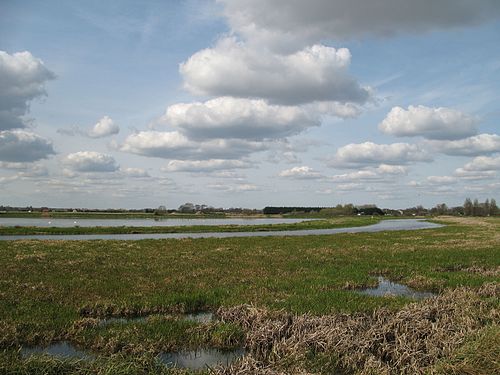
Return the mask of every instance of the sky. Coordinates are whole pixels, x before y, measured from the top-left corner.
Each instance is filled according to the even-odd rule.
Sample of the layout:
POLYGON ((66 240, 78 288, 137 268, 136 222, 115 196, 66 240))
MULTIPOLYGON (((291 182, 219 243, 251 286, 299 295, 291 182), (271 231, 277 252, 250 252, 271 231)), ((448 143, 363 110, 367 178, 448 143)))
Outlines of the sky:
POLYGON ((259 0, 111 1, 0 0, 0 205, 105 208, 177 207, 186 202, 222 207, 321 206, 374 204, 386 208, 463 204, 466 197, 500 199, 500 2, 496 0, 259 0))

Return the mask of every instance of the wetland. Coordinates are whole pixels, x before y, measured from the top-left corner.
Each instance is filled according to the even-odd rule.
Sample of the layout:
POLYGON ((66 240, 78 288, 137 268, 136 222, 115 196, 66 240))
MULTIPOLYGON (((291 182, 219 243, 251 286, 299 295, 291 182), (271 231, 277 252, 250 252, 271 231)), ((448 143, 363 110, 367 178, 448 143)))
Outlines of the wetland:
POLYGON ((206 373, 217 374, 304 373, 381 374, 456 373, 487 374, 498 373, 500 277, 500 218, 455 219, 439 218, 439 222, 447 225, 423 230, 344 233, 303 236, 205 238, 76 241, 27 239, 0 242, 0 373, 89 374, 177 374, 206 373), (361 294, 358 290, 394 283, 396 287, 434 295, 421 299, 403 293, 361 294), (225 353, 231 358, 185 368, 181 364, 204 357, 225 353), (54 350, 73 349, 77 357, 59 356, 54 350))

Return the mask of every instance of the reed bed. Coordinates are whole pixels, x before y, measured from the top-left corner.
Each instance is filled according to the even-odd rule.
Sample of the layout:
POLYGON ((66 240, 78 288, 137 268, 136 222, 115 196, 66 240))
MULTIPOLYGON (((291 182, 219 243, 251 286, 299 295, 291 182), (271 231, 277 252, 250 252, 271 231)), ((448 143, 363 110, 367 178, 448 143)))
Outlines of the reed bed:
POLYGON ((467 338, 488 326, 498 327, 500 320, 500 310, 498 306, 500 283, 488 283, 477 289, 463 287, 447 291, 439 296, 408 305, 397 312, 381 308, 370 314, 335 314, 322 316, 304 315, 293 315, 284 311, 272 312, 247 305, 219 309, 218 314, 223 321, 239 324, 246 332, 246 344, 250 352, 243 360, 226 368, 219 368, 215 373, 220 375, 239 374, 279 374, 290 373, 305 374, 309 372, 304 366, 309 355, 328 355, 334 358, 338 373, 353 373, 361 375, 376 374, 417 374, 432 373, 434 367, 440 360, 449 356, 458 348, 462 346, 467 338))

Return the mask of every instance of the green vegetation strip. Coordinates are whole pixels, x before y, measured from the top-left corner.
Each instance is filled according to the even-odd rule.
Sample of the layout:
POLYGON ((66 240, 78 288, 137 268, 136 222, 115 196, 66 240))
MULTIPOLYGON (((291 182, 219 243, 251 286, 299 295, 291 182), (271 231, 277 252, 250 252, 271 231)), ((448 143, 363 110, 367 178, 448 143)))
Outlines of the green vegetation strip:
POLYGON ((335 219, 307 221, 296 223, 271 224, 249 225, 203 225, 181 226, 157 226, 135 227, 128 226, 112 227, 81 227, 77 226, 73 227, 30 227, 18 226, 12 227, 0 226, 0 235, 61 235, 66 234, 70 235, 85 234, 127 234, 150 233, 196 233, 219 232, 247 232, 270 231, 304 230, 313 229, 325 229, 345 227, 355 227, 375 224, 381 220, 377 218, 363 217, 344 217, 335 219))
MULTIPOLYGON (((307 314, 304 322, 314 322, 313 317, 335 316, 350 322, 363 322, 361 314, 373 314, 390 327, 392 316, 398 316, 397 311, 419 311, 420 319, 412 322, 433 330, 433 316, 459 310, 465 301, 472 301, 468 314, 479 322, 463 330, 460 325, 453 329, 453 345, 459 346, 449 358, 428 357, 429 363, 444 373, 451 369, 462 369, 474 363, 476 374, 496 373, 499 363, 488 360, 498 353, 491 350, 498 337, 499 299, 473 293, 486 283, 498 283, 500 263, 500 218, 462 222, 457 219, 447 227, 422 231, 339 234, 332 236, 121 241, 47 241, 25 240, 0 243, 0 374, 26 374, 33 373, 56 374, 169 374, 179 371, 163 368, 154 357, 158 352, 199 347, 234 348, 247 344, 249 332, 239 320, 216 321, 204 324, 182 320, 180 313, 225 308, 246 304, 271 312, 281 311, 292 314, 307 314), (356 293, 353 288, 376 284, 376 274, 418 289, 439 292, 465 286, 469 288, 453 308, 444 304, 426 305, 424 300, 414 308, 405 297, 372 297, 356 293), (44 357, 23 358, 18 351, 20 346, 43 345, 63 340, 68 342, 97 356, 94 362, 63 360, 44 357), (142 316, 150 316, 145 323, 133 322, 122 324, 99 325, 99 320, 106 316, 142 316)), ((288 372, 292 368, 302 368, 319 373, 357 373, 351 368, 341 368, 340 353, 311 351, 306 357, 297 355, 266 363, 275 371, 288 372)), ((279 332, 291 325, 286 319, 279 325, 253 320, 251 324, 279 332)), ((425 337, 419 337, 416 330, 416 336, 407 338, 425 346, 425 337)), ((398 368, 393 373, 413 373, 398 368)), ((320 348, 311 335, 311 346, 320 348)), ((442 301, 454 302, 452 295, 442 301)), ((306 333, 315 326, 308 323, 306 333)), ((301 345, 310 341, 297 340, 301 345)), ((267 348, 264 341, 259 348, 267 348)), ((444 333, 442 340, 450 339, 444 333)), ((391 342, 389 336, 381 339, 391 342)))

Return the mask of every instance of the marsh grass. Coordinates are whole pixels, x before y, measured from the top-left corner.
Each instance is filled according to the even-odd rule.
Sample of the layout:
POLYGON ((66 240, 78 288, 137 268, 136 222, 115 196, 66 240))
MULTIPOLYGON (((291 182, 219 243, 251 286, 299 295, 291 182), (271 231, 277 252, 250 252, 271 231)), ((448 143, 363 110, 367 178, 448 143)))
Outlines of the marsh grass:
MULTIPOLYGON (((120 241, 26 241, 0 242, 0 352, 0 374, 17 373, 36 373, 37 366, 49 373, 112 374, 130 366, 130 373, 168 373, 163 367, 158 371, 153 358, 159 350, 204 347, 231 348, 248 342, 248 327, 235 321, 202 324, 172 319, 171 314, 210 311, 247 304, 273 314, 283 312, 291 316, 303 316, 310 344, 302 347, 302 341, 297 340, 297 355, 275 350, 276 342, 271 338, 268 346, 262 345, 262 357, 243 358, 242 375, 258 368, 261 372, 292 368, 305 372, 326 367, 355 374, 354 367, 365 361, 347 364, 343 348, 353 344, 343 340, 341 348, 327 341, 327 350, 321 349, 321 330, 311 329, 308 322, 324 319, 318 328, 332 316, 343 316, 354 321, 375 314, 386 320, 409 309, 413 300, 402 297, 371 297, 355 293, 351 288, 375 284, 377 275, 424 290, 430 289, 445 295, 466 286, 471 299, 488 307, 471 316, 482 321, 474 330, 451 329, 442 336, 444 340, 452 340, 458 345, 436 356, 432 363, 441 358, 440 366, 460 366, 460 358, 473 361, 472 351, 461 347, 477 333, 498 323, 498 315, 488 315, 498 309, 498 299, 477 293, 485 284, 499 282, 496 271, 500 265, 500 219, 487 219, 485 226, 456 221, 446 227, 421 231, 342 234, 326 236, 120 241), (65 339, 98 355, 94 363, 84 363, 43 358, 23 359, 16 353, 20 346, 44 345, 65 339), (141 316, 156 315, 143 323, 118 324, 100 327, 95 323, 104 317, 141 316), (479 269, 489 272, 469 272, 479 269)), ((400 338, 401 342, 426 342, 417 331, 407 330, 400 338)), ((486 343, 492 339, 490 333, 482 339, 479 350, 489 350, 486 343)), ((467 301, 456 300, 454 309, 460 306, 467 301)), ((389 360, 388 367, 398 368, 389 360)))

